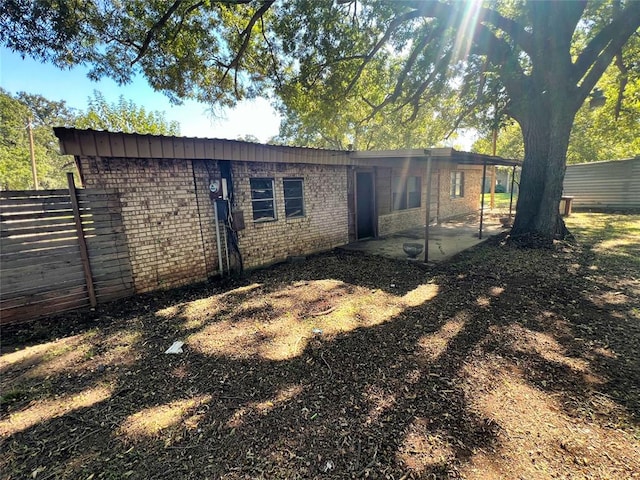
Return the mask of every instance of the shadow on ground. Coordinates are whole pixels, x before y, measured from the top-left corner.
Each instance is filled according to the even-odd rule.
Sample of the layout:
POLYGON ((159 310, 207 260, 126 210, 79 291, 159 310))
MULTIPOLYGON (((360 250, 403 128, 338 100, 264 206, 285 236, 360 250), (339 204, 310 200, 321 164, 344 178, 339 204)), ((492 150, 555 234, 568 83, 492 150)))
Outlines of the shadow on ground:
POLYGON ((509 249, 496 240, 455 257, 452 262, 427 269, 414 264, 339 252, 311 257, 306 263, 281 265, 254 272, 241 281, 214 282, 184 289, 139 297, 61 325, 65 318, 52 319, 58 327, 32 331, 5 330, 1 366, 3 399, 0 422, 1 469, 8 478, 542 478, 553 476, 599 476, 628 479, 638 469, 639 367, 635 347, 639 344, 637 275, 627 277, 632 283, 614 286, 615 266, 600 266, 598 278, 583 275, 601 257, 597 243, 586 247, 564 246, 544 252, 509 249), (185 340, 185 354, 165 356, 162 352, 175 340, 185 340))

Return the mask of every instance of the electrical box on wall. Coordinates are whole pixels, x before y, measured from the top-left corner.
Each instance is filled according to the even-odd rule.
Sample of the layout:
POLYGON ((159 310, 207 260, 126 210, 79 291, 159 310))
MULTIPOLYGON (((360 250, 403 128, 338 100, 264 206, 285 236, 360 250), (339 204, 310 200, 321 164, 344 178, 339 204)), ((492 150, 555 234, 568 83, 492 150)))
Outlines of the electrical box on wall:
POLYGON ((231 224, 232 229, 236 231, 240 231, 245 229, 245 224, 243 211, 239 210, 235 210, 233 211, 232 212, 232 226, 231 224))
POLYGON ((215 179, 211 180, 209 185, 210 195, 212 199, 227 199, 228 197, 227 179, 223 178, 221 179, 215 179))

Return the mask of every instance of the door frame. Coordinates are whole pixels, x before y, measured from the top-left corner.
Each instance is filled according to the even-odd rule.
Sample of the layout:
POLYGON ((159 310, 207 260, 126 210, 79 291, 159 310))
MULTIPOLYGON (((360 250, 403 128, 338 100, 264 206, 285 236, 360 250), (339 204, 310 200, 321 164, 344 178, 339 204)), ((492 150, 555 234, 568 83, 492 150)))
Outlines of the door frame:
POLYGON ((357 168, 353 170, 354 200, 354 209, 355 223, 354 221, 355 237, 356 241, 363 239, 359 237, 358 224, 358 174, 360 173, 371 174, 371 182, 372 188, 370 202, 370 209, 372 221, 372 229, 373 237, 362 237, 365 238, 378 238, 378 221, 376 195, 376 167, 370 168, 357 168))

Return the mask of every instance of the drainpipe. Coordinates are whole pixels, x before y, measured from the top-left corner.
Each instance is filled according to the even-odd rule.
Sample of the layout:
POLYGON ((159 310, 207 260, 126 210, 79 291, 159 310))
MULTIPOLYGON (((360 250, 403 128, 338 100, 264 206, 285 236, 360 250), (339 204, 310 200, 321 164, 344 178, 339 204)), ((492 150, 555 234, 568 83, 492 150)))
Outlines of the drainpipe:
POLYGON ((214 208, 215 222, 215 226, 217 249, 218 254, 219 270, 220 276, 222 277, 224 276, 223 263, 223 258, 222 254, 221 245, 219 225, 219 217, 218 213, 217 200, 214 200, 213 204, 214 208))
POLYGON ((424 264, 428 263, 429 259, 428 249, 429 243, 429 231, 430 217, 431 195, 431 181, 432 163, 432 159, 430 155, 427 159, 427 169, 426 176, 427 180, 426 197, 426 216, 424 250, 424 264))

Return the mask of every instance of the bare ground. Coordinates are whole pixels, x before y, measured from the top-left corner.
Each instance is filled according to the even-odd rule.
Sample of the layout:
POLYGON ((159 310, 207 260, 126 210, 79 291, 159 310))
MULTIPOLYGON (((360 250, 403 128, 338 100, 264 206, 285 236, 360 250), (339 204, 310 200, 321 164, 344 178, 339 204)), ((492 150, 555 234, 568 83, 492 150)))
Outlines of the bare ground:
POLYGON ((2 329, 0 433, 0 477, 5 479, 192 478, 390 478, 534 479, 539 478, 640 478, 640 215, 574 214, 569 223, 580 244, 559 244, 549 251, 509 248, 499 237, 462 254, 447 263, 429 267, 338 251, 312 257, 303 263, 286 264, 251 273, 241 280, 220 281, 144 296, 20 328, 2 329), (162 354, 175 339, 186 342, 183 355, 162 354))

